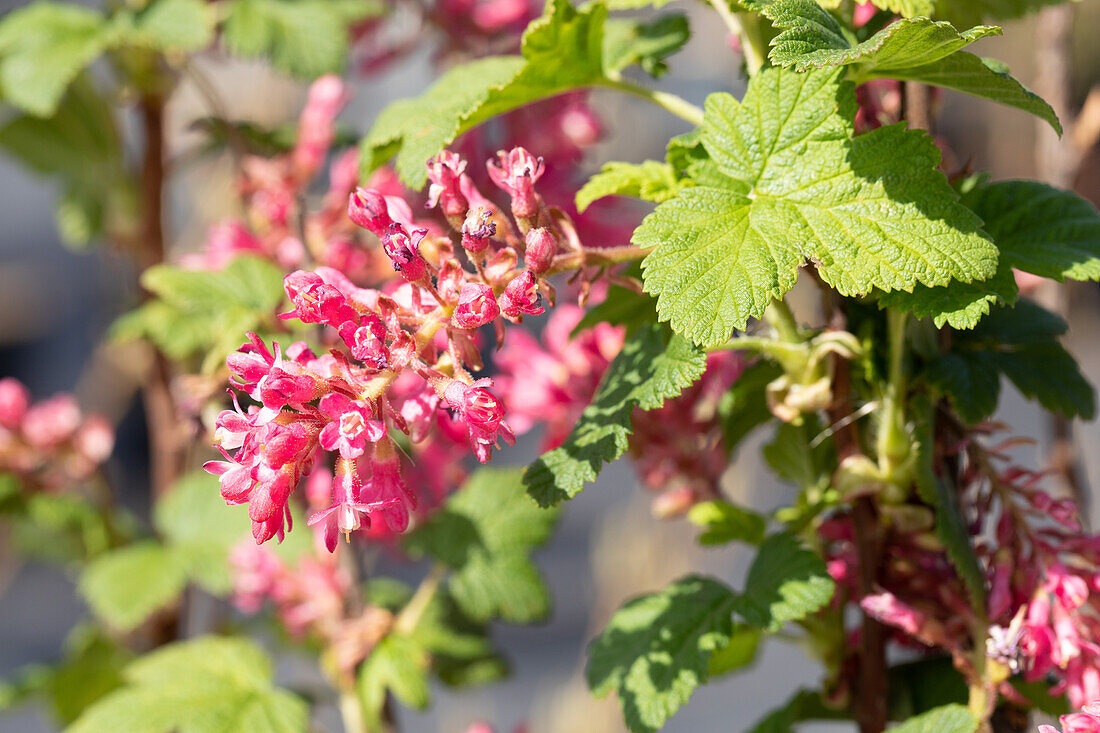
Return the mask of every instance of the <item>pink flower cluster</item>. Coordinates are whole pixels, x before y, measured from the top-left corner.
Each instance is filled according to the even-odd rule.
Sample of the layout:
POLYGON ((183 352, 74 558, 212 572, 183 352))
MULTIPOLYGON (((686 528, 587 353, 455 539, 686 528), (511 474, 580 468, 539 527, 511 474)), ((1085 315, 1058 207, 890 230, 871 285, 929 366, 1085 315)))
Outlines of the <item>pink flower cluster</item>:
MULTIPOLYGON (((889 549, 879 575, 880 593, 860 598, 851 518, 843 513, 824 522, 818 532, 826 544, 829 571, 842 589, 837 603, 847 598, 859 601, 864 610, 895 629, 898 643, 924 648, 937 647, 950 653, 961 672, 974 682, 976 673, 968 650, 978 646, 1010 673, 1033 682, 1049 682, 1051 695, 1066 696, 1076 708, 1100 698, 1100 536, 1083 531, 1073 500, 1053 497, 1041 488, 1044 473, 1011 465, 1006 451, 1019 441, 1006 441, 989 449, 982 445, 976 433, 953 448, 963 468, 960 502, 989 589, 986 609, 980 619, 969 603, 969 596, 933 532, 932 510, 913 504, 882 508, 889 518, 886 543, 889 549), (989 622, 988 639, 974 639, 974 631, 989 622)), ((1007 681, 997 689, 1006 698, 1031 707, 1007 681)), ((1070 715, 1072 726, 1090 721, 1070 715)), ((1070 726, 1067 730, 1098 730, 1070 726)))
POLYGON ((374 234, 400 281, 385 290, 358 287, 340 271, 329 267, 289 273, 283 283, 292 308, 279 318, 317 326, 328 352, 319 356, 301 341, 284 351, 250 333, 248 343, 227 359, 233 389, 248 395, 255 404, 224 411, 217 417, 214 437, 226 460, 206 463, 207 470, 219 476, 224 499, 230 503, 248 503, 256 542, 282 536, 291 520, 288 501, 295 488, 327 452, 336 462, 328 504, 310 518, 333 551, 339 534, 368 528, 379 515, 392 533, 405 530, 419 499, 408 487, 391 431, 408 434, 416 452, 450 464, 459 460, 453 448, 461 446, 485 463, 499 442, 515 442, 501 403, 490 390, 492 380, 471 375, 482 368, 478 328, 492 325, 498 345, 504 342, 505 324, 543 313, 541 292, 554 293, 546 279, 558 253, 581 249, 568 220, 544 204, 536 189, 544 163, 521 148, 501 152, 488 166, 494 182, 509 196, 512 219, 479 191, 466 174, 466 161, 446 151, 428 163, 429 200, 458 231, 462 256, 449 236, 407 224, 399 207, 377 190, 358 189, 349 196, 348 215, 355 224, 374 234))
POLYGON ((11 472, 31 487, 47 490, 64 490, 91 477, 95 471, 111 454, 114 444, 114 430, 106 419, 97 415, 84 415, 73 397, 67 394, 59 394, 33 405, 27 388, 14 378, 0 379, 0 472, 11 472))

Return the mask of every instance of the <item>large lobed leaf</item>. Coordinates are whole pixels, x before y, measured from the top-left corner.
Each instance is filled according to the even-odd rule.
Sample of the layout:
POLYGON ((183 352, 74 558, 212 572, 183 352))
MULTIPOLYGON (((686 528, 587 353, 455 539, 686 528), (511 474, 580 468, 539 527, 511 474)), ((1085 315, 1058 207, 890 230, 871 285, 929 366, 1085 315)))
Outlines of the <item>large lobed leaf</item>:
POLYGON ((674 333, 670 339, 660 325, 651 322, 640 326, 631 334, 605 375, 591 403, 582 414, 569 436, 561 446, 544 454, 527 469, 523 481, 529 493, 544 507, 574 496, 599 474, 603 464, 617 459, 626 451, 631 430, 631 413, 636 407, 647 410, 659 408, 666 399, 676 396, 701 376, 706 366, 705 355, 674 333))
POLYGON ((717 580, 700 576, 689 576, 673 583, 658 592, 637 598, 627 603, 613 615, 604 631, 589 645, 586 678, 593 693, 602 698, 612 691, 617 693, 627 726, 636 733, 656 731, 687 701, 698 686, 707 680, 712 655, 730 643, 733 628, 731 613, 736 597, 730 589, 717 580))
POLYGON ((633 164, 622 162, 611 162, 604 164, 600 172, 592 176, 589 180, 576 194, 576 205, 579 212, 583 213, 594 201, 612 195, 627 196, 658 203, 673 197, 680 186, 671 165, 657 161, 647 160, 640 164, 633 164))
POLYGON ((881 295, 881 305, 906 308, 919 317, 932 317, 937 328, 947 324, 957 329, 971 329, 998 303, 1012 305, 1017 301, 1018 289, 1012 270, 1017 269, 1060 281, 1067 280, 1100 280, 1100 216, 1092 205, 1075 194, 1033 181, 1016 180, 978 184, 963 197, 963 203, 985 221, 984 227, 1001 252, 997 273, 990 280, 971 283, 956 282, 941 288, 916 287, 912 294, 895 292, 881 295))
POLYGON ((187 583, 187 572, 175 554, 163 546, 151 541, 136 543, 101 555, 86 567, 80 579, 79 590, 97 616, 118 630, 128 631, 137 627, 151 614, 175 601, 187 583))
POLYGON ((247 731, 251 733, 298 733, 306 729, 308 709, 303 700, 273 686, 271 664, 264 652, 248 640, 237 638, 201 637, 163 647, 131 663, 123 672, 127 685, 112 692, 87 709, 75 723, 66 729, 66 733, 171 733, 225 733, 229 731, 247 731))
POLYGON ((529 557, 532 549, 546 541, 557 519, 557 510, 539 508, 523 490, 521 469, 483 469, 476 473, 449 499, 444 507, 407 538, 406 545, 412 552, 428 554, 454 570, 448 584, 451 595, 462 611, 474 621, 484 621, 494 616, 515 622, 529 622, 546 616, 549 605, 548 594, 537 569, 529 557))
POLYGON ((823 279, 844 295, 866 294, 873 289, 910 291, 919 283, 937 287, 953 280, 985 280, 995 273, 997 250, 980 229, 980 220, 964 207, 937 167, 941 156, 928 135, 893 125, 853 138, 855 106, 854 85, 840 81, 838 70, 819 70, 803 74, 771 68, 754 76, 742 104, 727 94, 712 94, 707 101, 702 142, 724 180, 684 189, 649 215, 633 235, 634 244, 656 248, 643 262, 646 291, 658 295, 658 313, 678 333, 703 346, 719 345, 793 286, 804 260, 811 259, 823 279))

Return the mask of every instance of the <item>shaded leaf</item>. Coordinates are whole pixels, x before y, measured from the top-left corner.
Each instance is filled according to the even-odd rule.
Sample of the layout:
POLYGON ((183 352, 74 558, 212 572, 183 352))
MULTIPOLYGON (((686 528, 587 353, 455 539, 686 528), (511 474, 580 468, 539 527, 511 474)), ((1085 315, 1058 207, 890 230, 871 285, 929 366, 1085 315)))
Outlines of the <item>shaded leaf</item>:
POLYGON ((822 559, 815 553, 802 547, 798 539, 790 533, 772 535, 761 545, 750 568, 743 594, 737 600, 734 607, 738 614, 750 624, 770 632, 778 631, 787 622, 800 620, 824 607, 832 597, 835 587, 822 559))

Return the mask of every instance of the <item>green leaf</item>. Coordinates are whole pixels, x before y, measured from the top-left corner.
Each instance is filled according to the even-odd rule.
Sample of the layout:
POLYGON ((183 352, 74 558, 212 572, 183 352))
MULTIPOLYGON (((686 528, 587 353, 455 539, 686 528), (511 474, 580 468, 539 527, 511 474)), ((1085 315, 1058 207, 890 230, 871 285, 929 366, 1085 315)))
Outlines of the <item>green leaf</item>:
POLYGON ((836 720, 848 718, 846 711, 836 711, 825 706, 819 693, 803 690, 796 693, 781 707, 773 711, 751 728, 749 733, 793 733, 793 724, 804 721, 818 719, 836 720))
POLYGON ((912 719, 890 730, 899 733, 973 733, 977 730, 979 722, 965 706, 959 705, 948 705, 936 709, 912 719))
POLYGON ((357 687, 360 700, 368 721, 368 729, 373 730, 381 729, 382 714, 388 691, 406 706, 416 709, 425 709, 431 700, 427 677, 429 658, 424 648, 414 639, 409 636, 391 632, 376 644, 359 670, 357 687))
POLYGON ((214 8, 201 0, 154 0, 135 16, 132 27, 125 37, 126 42, 144 45, 159 51, 186 52, 200 51, 210 45, 214 36, 215 14, 214 8))
POLYGON ((963 197, 963 202, 985 221, 985 229, 992 237, 1008 266, 1056 280, 1100 280, 1100 217, 1093 205, 1072 192, 1058 189, 1036 181, 1012 180, 979 185, 963 197))
POLYGON ((948 397, 959 416, 972 425, 990 416, 996 408, 1000 393, 1000 376, 1008 377, 1025 397, 1037 400, 1048 410, 1072 417, 1092 418, 1095 413, 1095 393, 1074 359, 1059 342, 1058 337, 1066 332, 1067 326, 1061 318, 1028 301, 1019 301, 1014 308, 996 309, 971 331, 959 331, 954 335, 952 351, 927 364, 925 378, 948 397))
MULTIPOLYGON (((902 70, 892 70, 888 77, 906 81, 913 81, 954 90, 1001 104, 1020 109, 1047 121, 1060 136, 1063 130, 1056 114, 1049 104, 1021 84, 1009 74, 1008 67, 995 59, 983 58, 967 52, 957 52, 934 63, 902 70)), ((870 77, 883 76, 876 73, 870 77)))
POLYGON ((918 493, 923 501, 934 509, 936 520, 936 535, 944 546, 948 557, 968 590, 973 608, 984 609, 986 596, 985 575, 976 556, 966 522, 961 515, 954 492, 936 473, 934 465, 934 435, 932 423, 933 416, 931 403, 924 397, 914 400, 914 412, 920 416, 917 422, 915 451, 917 456, 915 479, 918 493))
MULTIPOLYGON (((655 298, 622 287, 613 285, 609 287, 607 297, 599 304, 589 309, 574 328, 572 335, 602 323, 625 326, 627 335, 631 334, 640 327, 656 322, 655 298)), ((631 276, 640 275, 640 268, 632 267, 622 274, 631 276)))
POLYGON ((752 430, 772 420, 773 416, 767 404, 766 393, 767 385, 782 375, 783 371, 776 363, 766 360, 759 360, 744 370, 728 392, 723 395, 719 402, 718 411, 727 450, 732 452, 752 430))
POLYGON ((637 407, 648 410, 660 407, 666 399, 674 397, 700 377, 706 366, 705 355, 676 335, 668 338, 664 329, 656 324, 642 325, 630 336, 604 376, 591 404, 584 411, 569 436, 561 446, 544 454, 527 469, 523 481, 529 493, 543 506, 549 506, 579 494, 586 483, 594 480, 605 463, 615 460, 625 452, 631 430, 631 413, 637 407))
POLYGON ((482 622, 496 615, 508 621, 523 623, 543 618, 549 609, 548 593, 536 568, 528 556, 532 549, 546 541, 556 523, 558 511, 539 508, 523 491, 521 469, 500 470, 483 468, 477 472, 422 526, 408 536, 405 546, 414 553, 427 554, 448 565, 454 571, 448 582, 450 593, 463 612, 475 621, 482 622))
POLYGON ((823 488, 829 484, 836 467, 831 441, 825 440, 813 445, 812 441, 820 434, 822 429, 815 415, 807 415, 801 424, 781 423, 777 427, 774 439, 762 449, 766 461, 779 477, 791 482, 803 489, 823 488))
POLYGON ((271 664, 264 652, 247 639, 201 637, 162 647, 130 664, 123 672, 128 685, 111 693, 86 710, 76 722, 66 729, 66 733, 170 733, 224 733, 228 731, 247 731, 251 733, 299 733, 307 729, 308 707, 299 697, 273 687, 271 664))
POLYGON ((609 73, 617 72, 632 65, 639 65, 651 76, 658 77, 667 72, 666 58, 679 51, 691 36, 687 17, 680 13, 662 15, 650 21, 615 19, 606 21, 604 28, 603 53, 605 71, 609 73))
POLYGON ((231 588, 227 559, 231 548, 241 539, 249 536, 249 523, 247 510, 243 505, 227 506, 221 496, 217 479, 204 471, 196 471, 183 476, 163 498, 158 501, 154 509, 154 523, 170 550, 192 579, 209 592, 218 595, 227 595, 231 588))
POLYGON ((1038 10, 1045 6, 1061 4, 1067 0, 936 0, 936 16, 953 22, 960 26, 975 25, 987 20, 1005 20, 1022 17, 1038 10))
POLYGON ((906 18, 910 18, 916 16, 928 16, 932 14, 937 0, 871 0, 872 4, 877 8, 899 14, 906 18))
POLYGON ((778 631, 788 622, 803 619, 824 607, 832 597, 836 585, 828 574, 822 559, 815 553, 802 547, 798 539, 789 533, 782 533, 770 537, 761 545, 748 573, 744 593, 736 600, 735 611, 751 625, 772 632, 778 631))
POLYGON ((143 623, 150 615, 174 602, 185 587, 187 578, 185 570, 175 556, 166 548, 154 542, 140 542, 100 555, 88 565, 80 578, 79 589, 95 614, 111 626, 122 631, 129 631, 143 623))
POLYGON ((968 687, 965 679, 955 668, 950 658, 946 656, 936 656, 894 665, 889 668, 889 713, 892 720, 904 720, 941 706, 955 703, 964 705, 968 700, 968 687))
POLYGON ((56 216, 59 230, 68 245, 85 245, 105 232, 124 232, 133 227, 135 194, 133 179, 125 168, 119 133, 110 103, 85 74, 73 82, 50 117, 40 117, 29 114, 15 115, 0 126, 0 146, 7 154, 36 173, 57 179, 61 190, 56 216))
POLYGON ((637 598, 624 605, 613 615, 604 631, 589 646, 586 679, 594 694, 602 698, 612 691, 617 693, 628 729, 636 733, 656 731, 689 699, 696 687, 706 681, 712 655, 730 643, 732 631, 731 610, 736 597, 730 589, 717 580, 699 576, 689 576, 673 583, 658 592, 637 598))
POLYGON ((676 194, 680 186, 670 165, 656 161, 647 160, 640 164, 617 162, 606 163, 576 194, 576 203, 578 210, 582 213, 596 200, 612 195, 632 197, 658 203, 667 200, 676 194))
POLYGON ((64 662, 50 675, 47 687, 54 714, 62 724, 70 724, 80 716, 84 710, 112 691, 123 685, 124 681, 122 670, 133 657, 132 653, 97 628, 84 626, 76 628, 66 641, 66 653, 64 662))
POLYGON ((714 652, 708 664, 708 676, 713 677, 718 676, 741 670, 751 665, 755 660, 762 634, 761 630, 743 625, 735 625, 728 644, 714 652))
POLYGON ((814 262, 821 277, 843 295, 862 295, 873 289, 911 291, 918 282, 933 286, 992 277, 998 252, 980 230, 980 221, 963 206, 937 167, 941 157, 928 135, 895 125, 852 138, 856 103, 852 84, 839 82, 837 71, 792 72, 770 68, 752 78, 743 105, 727 94, 712 94, 707 101, 703 140, 712 161, 728 179, 723 187, 711 185, 687 188, 657 207, 634 233, 633 244, 656 247, 643 263, 646 291, 658 295, 658 313, 678 333, 703 346, 718 346, 792 287, 806 258, 814 262))
POLYGON ((183 359, 200 352, 208 355, 202 369, 209 371, 221 365, 226 355, 238 348, 245 332, 255 330, 273 319, 273 311, 283 298, 282 270, 262 258, 240 255, 219 272, 189 270, 169 265, 158 265, 145 270, 141 279, 143 286, 156 295, 155 299, 117 320, 112 327, 112 335, 119 339, 147 338, 157 345, 173 359, 183 359))
POLYGON ((349 27, 354 23, 381 13, 383 7, 378 3, 364 1, 350 2, 334 2, 330 0, 232 0, 223 28, 223 40, 232 53, 246 57, 267 57, 276 68, 298 77, 309 79, 328 73, 340 73, 347 61, 349 27))
MULTIPOLYGON (((607 7, 599 1, 575 7, 567 0, 548 0, 543 16, 530 24, 523 35, 520 56, 485 57, 449 70, 421 96, 392 103, 378 116, 362 144, 361 157, 364 172, 369 172, 397 154, 395 168, 402 181, 414 189, 422 188, 427 180, 425 163, 460 135, 488 119, 530 103, 582 87, 605 83, 609 76, 616 76, 617 69, 604 67, 604 35, 607 7)), ((616 47, 614 63, 641 61, 654 64, 656 57, 670 51, 680 34, 673 21, 639 34, 633 43, 616 47)))
POLYGON ((39 0, 9 13, 0 22, 0 92, 7 101, 32 114, 43 117, 53 115, 68 85, 107 47, 109 39, 103 17, 99 12, 73 3, 39 0))
POLYGON ((849 65, 852 78, 859 79, 871 75, 890 76, 894 71, 933 63, 984 37, 1003 34, 999 27, 979 26, 960 33, 951 23, 933 21, 925 17, 903 19, 893 23, 861 43, 830 13, 811 0, 781 0, 763 8, 763 13, 776 27, 785 29, 771 41, 770 59, 778 66, 792 66, 799 72, 830 66, 849 65))
POLYGON ((943 287, 931 288, 919 284, 911 293, 897 291, 879 294, 880 306, 907 310, 919 318, 932 318, 937 328, 942 328, 945 324, 960 330, 972 329, 997 305, 1014 305, 1018 298, 1018 285, 1003 250, 997 272, 988 280, 966 283, 955 281, 943 287))
POLYGON ((716 500, 697 504, 688 511, 687 519, 704 530, 697 539, 700 545, 720 545, 735 541, 740 541, 755 545, 760 544, 764 538, 766 527, 765 519, 758 514, 724 501, 716 500))
POLYGON ((444 683, 453 686, 479 685, 499 679, 507 673, 507 665, 489 642, 485 625, 474 622, 462 613, 456 602, 446 593, 437 593, 419 620, 418 624, 411 634, 412 638, 430 653, 432 669, 444 683))

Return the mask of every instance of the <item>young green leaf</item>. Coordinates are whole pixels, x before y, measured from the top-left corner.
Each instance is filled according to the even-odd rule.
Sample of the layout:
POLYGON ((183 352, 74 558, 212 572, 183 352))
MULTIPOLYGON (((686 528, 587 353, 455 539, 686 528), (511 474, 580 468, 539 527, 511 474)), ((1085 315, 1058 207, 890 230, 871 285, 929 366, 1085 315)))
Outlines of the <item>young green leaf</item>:
POLYGON ((332 0, 233 0, 229 3, 223 30, 223 41, 232 53, 246 57, 268 57, 276 68, 299 77, 309 79, 328 73, 338 73, 344 68, 347 59, 349 30, 352 24, 381 13, 384 9, 381 3, 359 0, 336 2, 332 0))
POLYGON ((1059 317, 1028 301, 1019 301, 1014 308, 996 309, 971 331, 959 331, 954 336, 953 350, 926 366, 925 378, 948 397, 961 418, 970 423, 980 422, 995 411, 1000 393, 1000 376, 1006 376, 1024 396, 1039 401, 1046 409, 1071 417, 1077 416, 1090 420, 1095 413, 1095 393, 1073 358, 1057 340, 1067 329, 1065 322, 1059 317))
POLYGON ((949 705, 935 709, 890 729, 897 733, 973 733, 978 729, 979 721, 964 705, 949 705))
POLYGON ((416 709, 424 709, 430 702, 430 690, 428 682, 429 657, 426 650, 412 637, 396 633, 389 633, 375 646, 359 670, 357 688, 360 701, 368 722, 368 729, 380 731, 383 710, 389 691, 406 706, 416 709))
POLYGON ((121 35, 126 43, 145 46, 161 52, 195 52, 205 48, 213 41, 216 16, 214 8, 201 0, 155 0, 134 16, 131 22, 121 35))
POLYGON ((137 543, 103 554, 88 564, 80 578, 79 590, 96 615, 112 627, 122 631, 133 630, 152 614, 175 601, 186 585, 187 577, 185 569, 172 552, 159 544, 151 541, 137 543))
POLYGON ((265 653, 249 640, 237 638, 201 637, 162 647, 130 664, 123 672, 127 685, 108 694, 86 710, 74 724, 66 728, 66 733, 162 733, 173 729, 193 733, 223 733, 230 730, 254 733, 299 733, 307 728, 308 708, 300 698, 273 686, 271 663, 265 653))
POLYGON ((712 655, 708 665, 708 676, 714 677, 745 669, 755 661, 756 656, 763 633, 758 629, 742 624, 735 624, 729 643, 725 646, 719 649, 712 655))
POLYGON ((673 583, 658 592, 637 598, 627 603, 613 615, 604 631, 589 646, 586 679, 594 694, 602 698, 612 691, 617 692, 627 727, 636 733, 657 731, 689 698, 697 687, 707 680, 711 656, 730 643, 733 627, 730 613, 736 597, 728 587, 716 580, 699 576, 689 576, 673 583))
POLYGON ((856 103, 852 84, 839 81, 839 71, 793 72, 769 68, 753 77, 742 105, 727 94, 712 94, 707 101, 703 140, 712 161, 727 178, 726 185, 688 187, 657 207, 634 233, 633 244, 656 248, 643 262, 646 291, 658 295, 658 313, 678 333, 703 346, 724 344, 734 328, 743 329, 749 317, 760 317, 768 304, 792 288, 805 259, 812 259, 823 279, 844 295, 865 294, 874 288, 909 291, 918 283, 934 286, 991 277, 996 269, 996 249, 980 230, 980 221, 963 206, 937 167, 941 156, 929 136, 894 125, 852 138, 856 103))
POLYGON ((595 201, 607 196, 627 196, 658 203, 666 200, 675 195, 680 186, 670 165, 652 160, 647 160, 640 164, 617 162, 606 163, 576 194, 576 206, 581 214, 595 201))
POLYGON ((0 92, 5 100, 33 115, 45 117, 53 114, 69 84, 97 57, 105 50, 110 41, 104 17, 100 12, 72 3, 40 0, 8 13, 0 22, 0 92))
POLYGON ((792 66, 799 71, 830 66, 848 65, 853 79, 859 79, 874 74, 888 77, 894 71, 933 63, 984 37, 1001 34, 1000 27, 980 26, 961 32, 949 23, 933 21, 925 17, 903 19, 893 23, 861 43, 830 13, 812 0, 780 0, 763 8, 763 13, 778 28, 785 29, 771 41, 770 59, 778 66, 792 66))
POLYGON ((496 651, 488 639, 486 626, 470 620, 447 593, 440 592, 435 594, 410 636, 430 654, 432 669, 445 684, 459 686, 483 684, 501 678, 507 671, 507 664, 496 651))
POLYGON ((659 60, 679 46, 684 34, 680 21, 665 21, 625 38, 621 33, 610 50, 613 55, 606 61, 604 36, 607 8, 601 1, 574 7, 569 0, 548 0, 543 17, 531 23, 523 35, 520 56, 486 57, 449 70, 421 96, 397 101, 381 113, 363 141, 360 155, 367 173, 397 154, 395 168, 404 183, 419 190, 427 180, 425 162, 466 131, 491 118, 521 106, 578 88, 606 83, 610 77, 616 77, 622 65, 639 62, 654 69, 659 60))
POLYGON ((705 530, 697 537, 700 545, 720 545, 735 541, 742 541, 756 546, 763 541, 766 529, 765 519, 758 514, 724 501, 716 500, 697 504, 690 509, 687 516, 688 521, 705 530))
POLYGON ((632 65, 638 65, 653 77, 658 77, 667 72, 667 66, 663 60, 679 51, 691 36, 687 17, 680 13, 661 15, 650 21, 640 21, 629 19, 613 19, 605 21, 603 46, 604 66, 606 73, 616 73, 632 65))
POLYGON ((798 71, 833 66, 848 66, 850 79, 857 82, 875 78, 894 78, 937 85, 1019 108, 1048 121, 1060 135, 1062 130, 1056 114, 1051 107, 1012 78, 1005 67, 960 50, 982 38, 1001 34, 1000 27, 978 26, 961 32, 948 22, 936 22, 924 17, 903 19, 891 24, 861 43, 826 10, 811 0, 778 0, 761 10, 777 27, 785 29, 772 42, 770 57, 777 66, 792 66, 798 71))
POLYGON ((549 506, 574 496, 599 474, 603 464, 615 460, 625 452, 631 430, 631 413, 637 407, 648 410, 660 407, 666 399, 676 396, 703 374, 706 364, 705 355, 674 334, 670 339, 659 325, 651 323, 639 327, 626 342, 606 373, 592 402, 584 411, 566 441, 559 447, 544 454, 527 469, 522 481, 529 492, 542 506, 549 506))
POLYGON ((762 359, 745 369, 727 393, 719 400, 718 413, 721 423, 726 449, 732 452, 748 434, 758 427, 772 420, 773 416, 767 404, 766 391, 767 385, 782 375, 782 369, 774 362, 762 359))
POLYGON ((1012 269, 1003 250, 997 271, 989 280, 967 283, 956 281, 942 287, 930 288, 919 284, 911 293, 900 291, 879 294, 878 301, 882 307, 899 308, 910 312, 918 318, 932 318, 937 328, 942 328, 945 324, 959 330, 972 329, 997 305, 1014 305, 1018 297, 1018 289, 1012 269))
POLYGON ((832 597, 835 587, 822 559, 815 553, 802 547, 798 539, 789 532, 770 536, 761 546, 750 568, 743 594, 735 600, 735 611, 750 624, 770 632, 779 631, 787 622, 800 620, 824 607, 832 597))
POLYGON ((815 415, 806 415, 800 425, 782 422, 778 426, 773 440, 763 448, 763 458, 778 476, 804 489, 821 488, 828 485, 836 466, 831 440, 820 441, 815 445, 813 441, 823 429, 815 415))
POLYGON ((531 550, 547 540, 557 519, 558 511, 539 508, 523 491, 521 470, 499 470, 483 468, 473 475, 447 502, 444 508, 435 514, 421 527, 408 536, 405 546, 412 552, 429 555, 449 566, 454 571, 448 582, 450 593, 462 611, 474 621, 483 622, 495 615, 509 621, 524 623, 544 617, 548 611, 548 595, 538 571, 529 558, 531 550))

